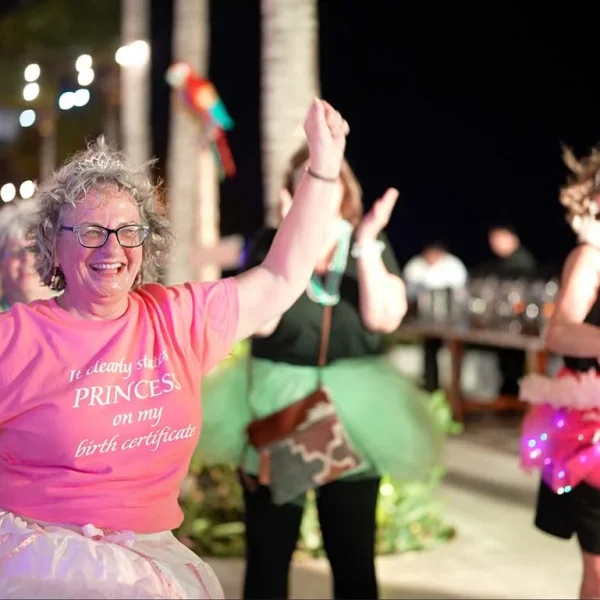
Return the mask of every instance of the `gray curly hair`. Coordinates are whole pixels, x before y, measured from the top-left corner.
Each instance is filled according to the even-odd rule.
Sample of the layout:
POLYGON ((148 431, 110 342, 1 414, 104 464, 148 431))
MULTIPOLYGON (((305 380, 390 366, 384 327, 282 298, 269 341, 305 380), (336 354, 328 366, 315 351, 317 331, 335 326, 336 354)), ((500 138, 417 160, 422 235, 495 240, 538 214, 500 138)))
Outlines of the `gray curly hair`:
POLYGON ((28 233, 35 257, 35 266, 43 283, 58 291, 65 289, 66 283, 62 270, 55 267, 55 254, 63 210, 67 206, 73 207, 84 198, 91 189, 112 188, 129 193, 139 208, 142 222, 151 229, 144 245, 142 265, 133 287, 147 281, 155 281, 166 261, 173 237, 169 224, 158 207, 158 187, 152 183, 148 171, 155 161, 151 161, 138 170, 130 166, 123 154, 111 147, 101 135, 83 151, 76 154, 59 169, 48 183, 40 188, 35 197, 40 207, 28 233))

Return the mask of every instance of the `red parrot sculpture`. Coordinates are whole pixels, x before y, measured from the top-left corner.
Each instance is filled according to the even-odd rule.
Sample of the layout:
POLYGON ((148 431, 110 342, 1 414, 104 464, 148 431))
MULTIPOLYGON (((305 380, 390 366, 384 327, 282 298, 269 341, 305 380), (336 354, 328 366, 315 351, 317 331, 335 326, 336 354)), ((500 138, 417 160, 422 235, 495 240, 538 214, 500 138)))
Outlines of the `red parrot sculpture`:
POLYGON ((234 123, 227 111, 214 86, 209 80, 198 75, 188 62, 178 61, 170 66, 166 74, 166 79, 170 86, 178 92, 190 110, 200 118, 203 124, 218 164, 221 177, 234 177, 236 170, 235 165, 225 132, 233 129, 234 123))

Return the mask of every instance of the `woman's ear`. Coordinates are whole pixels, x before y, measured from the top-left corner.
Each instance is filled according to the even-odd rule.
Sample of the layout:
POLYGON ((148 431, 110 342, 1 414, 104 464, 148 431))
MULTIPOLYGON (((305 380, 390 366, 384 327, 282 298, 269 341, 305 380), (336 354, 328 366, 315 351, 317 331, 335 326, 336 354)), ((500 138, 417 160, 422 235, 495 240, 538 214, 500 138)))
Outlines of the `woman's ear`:
POLYGON ((292 201, 292 196, 286 188, 282 188, 280 192, 280 216, 282 220, 286 217, 291 207, 292 201))

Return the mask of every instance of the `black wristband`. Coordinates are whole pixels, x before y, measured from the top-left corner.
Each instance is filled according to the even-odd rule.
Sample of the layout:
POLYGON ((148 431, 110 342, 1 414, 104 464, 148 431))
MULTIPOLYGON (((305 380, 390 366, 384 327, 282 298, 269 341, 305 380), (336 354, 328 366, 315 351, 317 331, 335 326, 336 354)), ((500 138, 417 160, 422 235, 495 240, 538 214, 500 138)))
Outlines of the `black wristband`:
POLYGON ((310 166, 306 167, 306 172, 312 177, 326 182, 335 183, 338 181, 339 176, 332 178, 321 175, 312 170, 310 166))

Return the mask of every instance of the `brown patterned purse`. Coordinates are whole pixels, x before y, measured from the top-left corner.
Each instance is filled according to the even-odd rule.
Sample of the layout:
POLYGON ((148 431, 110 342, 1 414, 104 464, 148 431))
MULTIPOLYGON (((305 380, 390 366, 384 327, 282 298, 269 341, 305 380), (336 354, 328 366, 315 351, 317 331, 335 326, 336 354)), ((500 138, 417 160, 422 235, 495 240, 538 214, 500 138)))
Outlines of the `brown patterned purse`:
POLYGON ((322 369, 326 362, 331 322, 332 306, 324 306, 318 362, 318 388, 308 396, 269 416, 252 421, 247 428, 249 443, 258 450, 260 457, 259 483, 270 486, 273 503, 283 504, 295 499, 310 489, 314 489, 338 478, 343 474, 360 466, 362 461, 353 449, 330 397, 322 382, 322 369))

